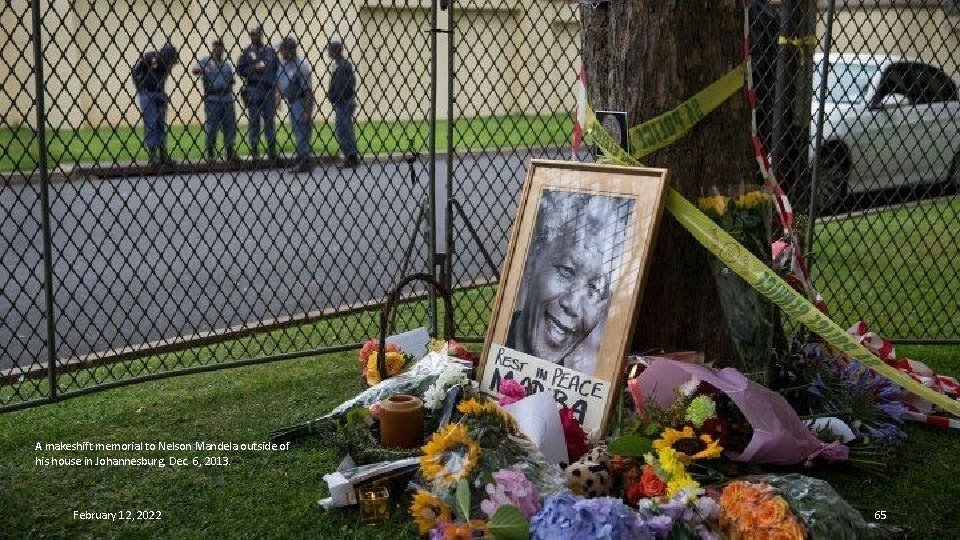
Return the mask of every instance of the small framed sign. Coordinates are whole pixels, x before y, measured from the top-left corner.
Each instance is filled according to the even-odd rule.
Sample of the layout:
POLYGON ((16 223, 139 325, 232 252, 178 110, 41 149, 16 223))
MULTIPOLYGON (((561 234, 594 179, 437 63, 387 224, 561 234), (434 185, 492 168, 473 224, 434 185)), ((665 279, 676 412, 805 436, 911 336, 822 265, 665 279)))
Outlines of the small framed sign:
MULTIPOLYGON (((630 148, 628 133, 627 114, 625 111, 596 111, 595 114, 598 122, 608 133, 612 140, 616 142, 629 154, 630 148)), ((602 155, 602 149, 596 148, 595 155, 602 155)))
POLYGON ((624 365, 651 250, 668 186, 666 170, 534 160, 530 167, 518 209, 479 368, 482 391, 497 395, 501 380, 514 378, 532 392, 551 391, 558 402, 568 406, 588 431, 603 433, 624 365))

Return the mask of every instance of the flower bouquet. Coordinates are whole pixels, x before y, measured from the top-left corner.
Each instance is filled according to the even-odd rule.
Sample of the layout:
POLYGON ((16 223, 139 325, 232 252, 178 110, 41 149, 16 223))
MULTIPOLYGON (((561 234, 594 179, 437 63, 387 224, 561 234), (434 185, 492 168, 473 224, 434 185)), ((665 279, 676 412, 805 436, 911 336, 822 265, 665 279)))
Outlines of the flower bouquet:
MULTIPOLYGON (((710 265, 717 285, 721 306, 740 361, 736 366, 750 379, 769 387, 773 345, 774 306, 763 295, 753 288, 716 258, 710 258, 710 265)), ((727 196, 718 194, 699 198, 699 208, 761 261, 771 266, 771 230, 772 202, 767 193, 757 186, 735 186, 727 196)))
POLYGON ((825 481, 797 474, 782 475, 766 475, 741 479, 731 482, 724 487, 718 499, 721 512, 719 525, 731 539, 764 538, 802 539, 806 538, 840 540, 895 537, 901 532, 894 528, 866 522, 859 513, 837 494, 835 490, 825 481))
POLYGON ((430 534, 431 538, 469 538, 486 534, 525 538, 529 529, 529 519, 540 509, 540 494, 559 491, 563 486, 559 467, 546 462, 521 431, 515 419, 494 401, 479 395, 468 387, 457 407, 454 421, 437 429, 421 449, 420 470, 425 486, 417 491, 411 506, 411 514, 422 534, 430 534))

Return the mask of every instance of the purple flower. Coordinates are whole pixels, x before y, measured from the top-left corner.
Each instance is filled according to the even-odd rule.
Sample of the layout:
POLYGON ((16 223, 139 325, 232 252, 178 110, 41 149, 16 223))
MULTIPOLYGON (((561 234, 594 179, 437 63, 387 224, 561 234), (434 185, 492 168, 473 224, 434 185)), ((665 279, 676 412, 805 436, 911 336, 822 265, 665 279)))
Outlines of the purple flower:
POLYGON ((718 538, 711 529, 711 523, 719 517, 719 507, 713 499, 702 495, 702 490, 698 492, 701 496, 694 500, 690 498, 695 494, 683 490, 674 495, 669 501, 659 504, 654 503, 640 506, 639 511, 641 517, 657 539, 666 539, 677 535, 684 538, 718 538))
POLYGON ((672 518, 666 515, 658 515, 660 516, 655 516, 646 521, 651 530, 659 537, 667 537, 673 528, 674 524, 672 518))
POLYGON ((540 496, 536 486, 526 478, 522 471, 518 469, 503 469, 492 473, 494 483, 486 485, 485 489, 489 497, 480 503, 481 510, 490 517, 503 505, 515 505, 528 519, 540 510, 540 496))
POLYGON ((654 536, 646 522, 619 499, 608 497, 592 499, 583 499, 567 493, 550 497, 545 500, 542 510, 531 519, 531 540, 577 540, 582 539, 617 540, 623 538, 646 540, 653 540, 654 536))

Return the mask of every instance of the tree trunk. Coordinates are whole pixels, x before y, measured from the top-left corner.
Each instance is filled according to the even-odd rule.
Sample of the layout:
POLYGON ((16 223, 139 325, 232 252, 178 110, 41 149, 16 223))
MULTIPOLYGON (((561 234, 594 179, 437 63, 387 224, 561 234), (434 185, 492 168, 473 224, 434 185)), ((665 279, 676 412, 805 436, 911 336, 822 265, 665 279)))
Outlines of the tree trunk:
MULTIPOLYGON (((584 55, 589 100, 595 109, 626 110, 630 125, 637 125, 677 106, 742 62, 743 16, 741 0, 619 0, 582 8, 584 55)), ((665 211, 654 250, 633 343, 634 350, 696 350, 705 352, 711 360, 734 360, 734 351, 720 307, 716 286, 708 264, 710 254, 665 211)), ((668 168, 672 186, 693 202, 714 186, 761 183, 750 140, 750 113, 744 91, 738 92, 700 122, 682 140, 643 159, 644 165, 668 168)))

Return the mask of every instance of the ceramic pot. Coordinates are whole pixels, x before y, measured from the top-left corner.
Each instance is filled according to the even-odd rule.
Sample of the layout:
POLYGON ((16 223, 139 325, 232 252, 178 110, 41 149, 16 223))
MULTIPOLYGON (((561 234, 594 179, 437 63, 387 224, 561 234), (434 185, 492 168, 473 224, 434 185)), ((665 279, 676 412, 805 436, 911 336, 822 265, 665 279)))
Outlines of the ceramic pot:
POLYGON ((380 402, 380 442, 384 447, 409 449, 418 447, 422 445, 424 428, 423 409, 423 404, 422 400, 414 396, 399 394, 380 402))

